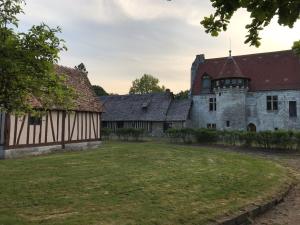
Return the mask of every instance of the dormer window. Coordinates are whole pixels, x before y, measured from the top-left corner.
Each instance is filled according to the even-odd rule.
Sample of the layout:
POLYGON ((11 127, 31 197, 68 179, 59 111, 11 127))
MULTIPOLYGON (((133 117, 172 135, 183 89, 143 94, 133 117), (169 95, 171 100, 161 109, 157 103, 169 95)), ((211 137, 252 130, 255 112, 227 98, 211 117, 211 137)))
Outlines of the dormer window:
POLYGON ((205 93, 210 93, 211 89, 211 79, 209 75, 205 73, 202 78, 202 92, 205 93))

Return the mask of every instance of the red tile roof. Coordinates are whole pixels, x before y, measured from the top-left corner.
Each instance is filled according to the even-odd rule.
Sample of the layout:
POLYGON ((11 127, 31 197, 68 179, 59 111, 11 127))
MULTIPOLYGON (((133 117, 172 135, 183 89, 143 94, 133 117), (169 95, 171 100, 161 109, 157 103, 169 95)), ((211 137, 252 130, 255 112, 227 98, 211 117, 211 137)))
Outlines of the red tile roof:
MULTIPOLYGON (((81 111, 98 112, 102 112, 102 105, 101 103, 95 94, 93 90, 90 82, 87 76, 87 75, 84 74, 75 69, 62 66, 55 66, 55 68, 58 75, 62 74, 66 76, 66 84, 74 88, 76 92, 77 96, 75 103, 74 110, 81 111)), ((41 104, 36 97, 33 96, 29 101, 32 106, 36 108, 42 108, 41 104)))
MULTIPOLYGON (((237 74, 242 75, 250 79, 250 91, 282 90, 300 89, 300 58, 294 54, 291 50, 272 52, 238 56, 234 56, 234 59, 240 70, 237 74)), ((229 57, 218 58, 206 59, 204 63, 199 65, 198 71, 193 83, 192 92, 193 95, 198 95, 201 91, 201 79, 204 73, 209 74, 214 79, 219 79, 220 74, 228 76, 226 72, 221 72, 228 58, 229 57)))
POLYGON ((231 57, 228 57, 223 66, 220 72, 216 78, 216 79, 233 78, 246 78, 242 73, 239 67, 234 58, 230 56, 231 57))

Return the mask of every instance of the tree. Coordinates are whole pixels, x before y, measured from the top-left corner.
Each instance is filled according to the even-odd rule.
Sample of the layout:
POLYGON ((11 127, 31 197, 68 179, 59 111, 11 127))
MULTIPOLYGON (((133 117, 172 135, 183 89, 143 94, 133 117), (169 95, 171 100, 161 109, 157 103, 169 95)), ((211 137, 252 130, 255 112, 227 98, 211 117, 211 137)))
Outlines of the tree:
POLYGON ((97 96, 105 96, 109 95, 101 86, 97 85, 92 85, 92 87, 94 91, 97 96))
POLYGON ((189 95, 190 90, 189 92, 189 90, 184 90, 186 91, 181 91, 173 96, 175 97, 173 98, 180 100, 184 99, 188 99, 189 95))
MULTIPOLYGON (((215 9, 215 13, 210 15, 209 17, 205 17, 201 23, 205 28, 207 33, 209 33, 213 36, 217 36, 222 31, 226 31, 231 18, 238 9, 243 8, 250 12, 250 16, 252 20, 252 22, 246 26, 248 33, 246 37, 245 43, 249 43, 252 47, 253 46, 259 47, 261 38, 259 36, 259 32, 269 25, 272 19, 276 16, 278 16, 278 24, 284 26, 293 27, 295 23, 299 18, 300 12, 300 0, 263 0, 265 1, 257 0, 230 0, 232 1, 224 0, 211 0, 212 5, 215 9)), ((294 43, 293 49, 294 49, 296 53, 300 54, 300 41, 294 43)))
POLYGON ((77 66, 75 66, 75 70, 76 69, 83 73, 87 75, 88 73, 88 72, 84 64, 82 63, 81 63, 77 66))
POLYGON ((74 90, 65 84, 65 76, 56 74, 55 67, 59 59, 59 53, 66 49, 63 40, 59 39, 56 35, 61 32, 61 28, 51 28, 43 23, 33 27, 26 33, 21 33, 16 31, 18 24, 17 14, 23 13, 22 7, 26 2, 23 0, 0 0, 0 110, 11 113, 18 113, 34 111, 29 102, 33 97, 39 100, 45 109, 55 106, 69 109, 73 106, 73 98, 75 94, 74 90))
POLYGON ((157 84, 159 83, 159 79, 156 78, 151 75, 145 74, 139 79, 137 79, 132 82, 132 86, 130 89, 129 94, 141 94, 154 93, 163 92, 165 91, 165 87, 163 86, 161 87, 157 84))

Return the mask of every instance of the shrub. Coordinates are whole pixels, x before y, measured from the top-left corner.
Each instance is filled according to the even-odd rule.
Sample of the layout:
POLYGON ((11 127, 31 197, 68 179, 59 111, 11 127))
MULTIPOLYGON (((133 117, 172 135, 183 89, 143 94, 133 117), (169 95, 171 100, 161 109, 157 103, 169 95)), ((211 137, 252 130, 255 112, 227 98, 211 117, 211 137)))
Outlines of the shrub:
POLYGON ((213 143, 218 141, 218 131, 209 129, 198 129, 194 131, 194 136, 198 143, 213 143))
POLYGON ((296 146, 297 149, 300 150, 300 132, 295 132, 294 134, 294 138, 296 146))
POLYGON ((103 138, 104 139, 109 140, 112 133, 113 133, 112 129, 106 128, 102 128, 101 131, 101 135, 103 138))
POLYGON ((194 129, 188 128, 177 129, 171 128, 173 129, 168 129, 166 132, 167 136, 172 140, 170 141, 178 142, 191 143, 193 138, 194 133, 194 129))
POLYGON ((257 133, 253 132, 245 131, 246 132, 241 132, 239 136, 239 138, 241 145, 245 146, 246 147, 254 147, 255 143, 256 143, 257 133))
POLYGON ((127 128, 121 128, 116 130, 116 135, 117 135, 119 139, 126 141, 128 141, 130 137, 134 140, 137 141, 143 136, 144 132, 144 130, 143 129, 127 128))
POLYGON ((273 136, 272 131, 262 131, 257 133, 257 142, 258 146, 266 149, 270 149, 272 147, 271 145, 273 140, 273 136))

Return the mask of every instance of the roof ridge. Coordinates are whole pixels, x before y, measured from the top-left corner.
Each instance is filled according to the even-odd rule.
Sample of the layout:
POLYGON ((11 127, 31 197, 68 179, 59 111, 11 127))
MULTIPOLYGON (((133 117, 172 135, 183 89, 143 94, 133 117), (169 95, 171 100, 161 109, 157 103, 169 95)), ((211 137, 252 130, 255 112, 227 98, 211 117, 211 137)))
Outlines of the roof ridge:
MULTIPOLYGON (((279 51, 265 52, 257 53, 245 54, 232 56, 236 58, 237 57, 243 57, 250 56, 261 55, 274 54, 279 53, 294 52, 291 50, 279 50, 279 51)), ((228 58, 228 56, 226 57, 217 57, 205 59, 205 61, 211 60, 224 59, 228 58)))

